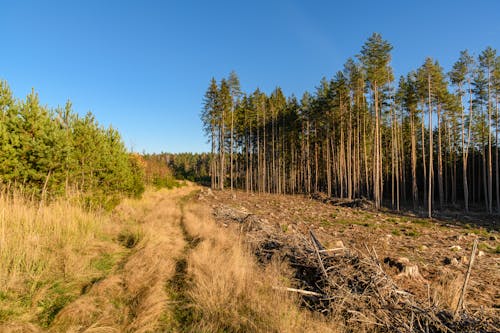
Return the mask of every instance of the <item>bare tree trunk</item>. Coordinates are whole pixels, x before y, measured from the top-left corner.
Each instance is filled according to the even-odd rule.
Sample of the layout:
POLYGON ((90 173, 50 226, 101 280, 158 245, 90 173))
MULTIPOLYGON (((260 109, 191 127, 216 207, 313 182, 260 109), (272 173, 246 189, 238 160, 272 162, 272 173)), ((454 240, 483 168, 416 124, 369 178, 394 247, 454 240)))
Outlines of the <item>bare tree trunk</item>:
POLYGON ((226 172, 225 149, 224 145, 225 143, 225 120, 226 116, 224 111, 223 109, 222 115, 220 129, 221 127, 220 138, 220 159, 221 157, 220 166, 220 189, 223 190, 224 188, 225 176, 226 172))
POLYGON ((438 140, 438 179, 439 199, 440 209, 443 209, 444 203, 443 177, 443 173, 442 152, 442 148, 441 125, 441 106, 442 105, 438 104, 437 108, 437 112, 438 140))
POLYGON ((318 148, 318 138, 317 127, 317 123, 315 123, 315 138, 314 147, 315 167, 315 174, 314 191, 317 192, 318 192, 319 188, 319 173, 318 148))
POLYGON ((498 146, 499 142, 498 138, 499 134, 499 124, 498 126, 499 118, 498 96, 497 94, 496 99, 496 103, 495 136, 496 136, 495 143, 495 176, 496 197, 497 213, 500 213, 500 194, 499 173, 499 148, 498 146))
POLYGON ((425 143, 425 121, 424 123, 425 115, 424 109, 425 107, 424 102, 422 99, 421 124, 421 131, 422 151, 422 155, 423 177, 424 178, 423 185, 424 190, 423 197, 423 202, 424 202, 423 206, 426 206, 425 202, 428 195, 427 194, 428 190, 427 183, 427 168, 426 163, 427 165, 425 150, 426 152, 425 143))
POLYGON ((378 93, 378 88, 376 83, 374 83, 374 95, 375 117, 375 131, 374 135, 375 139, 374 149, 375 147, 374 156, 374 197, 376 209, 380 209, 381 205, 381 201, 380 194, 381 194, 380 183, 381 168, 380 161, 380 127, 379 123, 380 121, 379 116, 378 93))
POLYGON ((394 130, 395 132, 394 123, 394 117, 393 113, 394 111, 392 107, 391 108, 391 160, 391 201, 392 209, 396 208, 395 207, 395 172, 396 174, 395 167, 395 144, 394 140, 395 136, 394 130))
POLYGON ((233 146, 234 126, 234 108, 232 105, 231 110, 231 120, 230 139, 230 187, 232 192, 233 190, 233 181, 234 177, 233 170, 233 162, 234 164, 233 157, 233 146))
POLYGON ((328 197, 331 197, 332 195, 331 173, 330 156, 330 147, 329 140, 330 142, 329 134, 328 132, 326 142, 326 162, 327 182, 327 193, 328 197))
POLYGON ((339 97, 340 111, 340 135, 339 150, 340 148, 339 155, 339 167, 340 189, 340 197, 343 198, 345 194, 345 186, 343 186, 347 183, 345 182, 346 178, 345 165, 345 159, 344 136, 344 124, 343 119, 344 115, 342 101, 341 102, 341 97, 339 97))
POLYGON ((398 134, 399 126, 397 120, 396 115, 394 115, 395 131, 395 152, 396 158, 395 162, 396 182, 396 210, 399 211, 400 209, 400 178, 399 159, 399 154, 398 139, 399 135, 398 134))
POLYGON ((432 116, 431 92, 431 85, 430 72, 428 75, 428 101, 429 123, 429 179, 428 202, 428 217, 432 219, 432 197, 433 167, 433 139, 432 116))
POLYGON ((217 172, 216 163, 215 152, 216 148, 215 127, 212 123, 211 128, 211 166, 210 170, 211 178, 211 188, 214 189, 216 188, 216 176, 217 172))
POLYGON ((486 140, 483 136, 482 140, 483 144, 482 159, 483 173, 482 171, 483 177, 483 188, 484 200, 487 211, 489 212, 490 208, 489 206, 488 187, 488 180, 487 165, 487 161, 486 156, 487 152, 485 142, 486 140))
POLYGON ((269 191, 276 193, 276 182, 277 178, 276 171, 276 165, 275 156, 276 152, 275 147, 275 113, 276 109, 272 108, 271 119, 271 146, 272 144, 271 151, 272 155, 271 168, 271 174, 272 176, 270 180, 272 191, 269 191))
POLYGON ((402 199, 405 203, 407 202, 406 193, 406 166, 405 153, 404 146, 403 131, 403 127, 404 117, 402 112, 401 114, 401 120, 399 126, 399 138, 400 154, 401 158, 400 167, 400 171, 402 186, 402 199))
POLYGON ((347 195, 349 199, 352 199, 353 195, 353 185, 352 158, 353 160, 352 151, 352 112, 349 112, 349 117, 347 141, 347 177, 348 183, 347 185, 348 193, 347 195))
POLYGON ((307 132, 306 149, 307 157, 306 155, 307 171, 307 185, 306 190, 307 188, 307 193, 311 193, 311 170, 310 151, 310 123, 308 119, 307 124, 307 132))
POLYGON ((264 192, 268 192, 267 179, 267 168, 266 163, 267 165, 266 144, 266 106, 262 104, 263 112, 263 142, 262 147, 263 145, 262 166, 262 189, 264 192))
POLYGON ((414 113, 412 110, 410 117, 411 142, 411 158, 412 180, 412 190, 413 208, 416 210, 418 206, 418 195, 417 174, 417 170, 416 172, 417 164, 416 141, 415 125, 414 120, 414 113))
POLYGON ((488 122, 487 126, 488 136, 488 211, 491 215, 493 213, 492 190, 492 141, 491 128, 490 130, 492 117, 491 92, 491 72, 492 71, 488 70, 488 122))
POLYGON ((363 149, 364 161, 365 175, 366 193, 371 193, 370 188, 369 166, 368 161, 368 153, 366 135, 366 116, 367 115, 363 114, 363 149))
MULTIPOLYGON (((465 150, 464 154, 465 154, 463 161, 464 165, 464 190, 465 212, 468 213, 469 211, 469 195, 467 175, 467 168, 469 149, 471 137, 472 128, 473 108, 473 100, 472 95, 471 84, 470 79, 468 79, 469 101, 469 124, 468 128, 467 141, 465 144, 465 150)), ((475 164, 473 159, 473 169, 475 164)), ((473 194, 473 196, 475 192, 473 187, 473 194)), ((473 182, 473 186, 475 186, 475 182, 473 182)))

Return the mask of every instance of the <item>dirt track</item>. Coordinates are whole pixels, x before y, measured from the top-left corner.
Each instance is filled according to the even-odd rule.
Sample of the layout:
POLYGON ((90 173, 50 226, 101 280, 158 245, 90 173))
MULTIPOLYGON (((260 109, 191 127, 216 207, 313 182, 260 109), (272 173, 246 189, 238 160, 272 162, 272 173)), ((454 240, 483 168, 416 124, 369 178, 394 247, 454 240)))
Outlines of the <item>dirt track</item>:
POLYGON ((131 225, 138 225, 136 232, 140 234, 140 240, 134 247, 130 255, 117 265, 112 274, 90 286, 83 295, 60 311, 52 325, 50 331, 59 332, 144 332, 157 331, 165 320, 164 316, 171 301, 168 289, 164 285, 177 274, 185 258, 185 249, 188 245, 187 236, 182 226, 183 216, 182 201, 196 189, 190 186, 170 191, 149 192, 141 201, 126 201, 116 208, 115 214, 118 219, 132 221, 131 225))

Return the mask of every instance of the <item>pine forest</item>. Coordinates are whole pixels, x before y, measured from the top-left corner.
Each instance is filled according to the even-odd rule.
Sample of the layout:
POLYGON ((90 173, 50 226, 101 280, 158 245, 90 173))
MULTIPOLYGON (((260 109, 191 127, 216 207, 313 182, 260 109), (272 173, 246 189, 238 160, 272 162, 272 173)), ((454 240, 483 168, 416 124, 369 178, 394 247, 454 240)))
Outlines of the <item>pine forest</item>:
POLYGON ((235 71, 218 82, 212 79, 206 92, 201 116, 205 133, 211 145, 211 186, 216 189, 237 188, 252 192, 281 193, 321 193, 340 198, 369 198, 379 208, 424 210, 431 218, 433 211, 451 208, 486 212, 491 214, 500 212, 500 193, 498 145, 499 131, 500 59, 495 49, 488 47, 475 58, 466 50, 461 52, 452 67, 447 72, 435 59, 427 58, 420 67, 396 79, 391 68, 391 52, 394 47, 379 34, 374 33, 363 45, 359 54, 347 60, 344 66, 330 78, 322 78, 312 93, 306 92, 301 96, 285 96, 279 86, 268 95, 258 89, 248 93, 241 91, 239 79, 235 71))

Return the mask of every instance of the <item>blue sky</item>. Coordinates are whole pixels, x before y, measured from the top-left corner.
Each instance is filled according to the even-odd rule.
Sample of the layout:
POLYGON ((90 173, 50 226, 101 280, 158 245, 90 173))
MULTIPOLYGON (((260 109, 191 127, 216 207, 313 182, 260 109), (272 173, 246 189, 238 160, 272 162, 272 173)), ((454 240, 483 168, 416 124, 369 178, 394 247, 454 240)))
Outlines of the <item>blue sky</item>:
POLYGON ((346 59, 358 53, 365 40, 374 32, 378 32, 394 46, 392 62, 396 76, 422 65, 426 56, 434 57, 448 70, 462 49, 468 49, 475 55, 489 45, 500 51, 500 1, 493 0, 375 1, 287 1, 283 0, 225 1, 130 1, 104 0, 44 1, 0 0, 0 78, 8 82, 17 97, 24 97, 33 87, 39 93, 41 101, 51 107, 63 105, 68 98, 81 115, 91 110, 103 126, 112 125, 120 131, 127 146, 135 151, 158 152, 205 151, 209 149, 203 136, 199 119, 203 96, 211 77, 223 78, 233 69, 239 74, 243 90, 251 91, 258 87, 269 93, 277 84, 288 94, 300 95, 307 90, 312 91, 323 76, 330 77, 341 68, 346 59))

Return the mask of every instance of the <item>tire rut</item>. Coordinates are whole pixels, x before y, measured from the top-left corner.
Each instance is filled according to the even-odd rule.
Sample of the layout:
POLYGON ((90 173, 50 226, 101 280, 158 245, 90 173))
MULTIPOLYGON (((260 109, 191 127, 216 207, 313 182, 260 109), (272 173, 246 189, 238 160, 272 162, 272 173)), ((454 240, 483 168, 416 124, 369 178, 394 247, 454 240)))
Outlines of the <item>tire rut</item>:
POLYGON ((166 288, 169 295, 172 301, 172 307, 173 319, 170 323, 173 328, 173 332, 181 332, 185 331, 196 315, 192 306, 193 303, 189 295, 189 292, 191 281, 187 271, 188 265, 188 257, 190 252, 197 247, 202 240, 201 238, 192 236, 188 231, 185 224, 185 205, 190 196, 188 195, 179 202, 181 211, 180 226, 183 237, 186 243, 183 250, 181 257, 178 258, 175 264, 175 273, 173 277, 167 281, 166 288))

